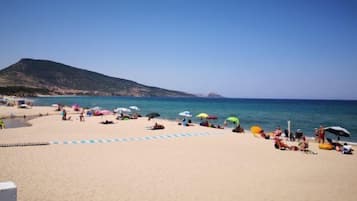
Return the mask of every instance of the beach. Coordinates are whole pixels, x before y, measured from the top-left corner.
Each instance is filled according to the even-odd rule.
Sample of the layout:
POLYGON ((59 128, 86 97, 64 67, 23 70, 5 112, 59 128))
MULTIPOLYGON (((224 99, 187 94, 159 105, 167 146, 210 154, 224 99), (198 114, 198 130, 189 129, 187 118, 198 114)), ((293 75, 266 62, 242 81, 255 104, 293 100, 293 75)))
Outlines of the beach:
MULTIPOLYGON (((307 154, 300 151, 281 151, 274 148, 273 141, 254 137, 248 130, 243 134, 232 133, 230 129, 217 129, 204 127, 197 125, 186 127, 177 125, 175 121, 141 118, 134 120, 116 120, 114 115, 94 117, 86 117, 84 122, 79 122, 79 113, 68 110, 72 120, 66 121, 61 120, 60 112, 56 112, 53 107, 34 107, 30 109, 21 109, 0 106, 0 116, 4 117, 12 114, 16 116, 37 115, 41 117, 29 120, 31 127, 14 128, 0 130, 0 144, 50 142, 50 145, 38 146, 0 147, 0 181, 14 181, 18 187, 18 201, 57 200, 93 200, 97 201, 120 200, 203 200, 207 201, 244 200, 272 200, 276 201, 291 200, 334 200, 339 199, 349 201, 356 200, 357 193, 354 189, 357 184, 357 159, 356 154, 344 155, 335 151, 319 150, 318 144, 310 143, 310 149, 318 154, 307 154), (165 125, 164 130, 148 130, 156 122, 165 125), (99 122, 107 120, 115 123, 104 125, 99 122)), ((296 145, 298 142, 288 142, 296 145)))

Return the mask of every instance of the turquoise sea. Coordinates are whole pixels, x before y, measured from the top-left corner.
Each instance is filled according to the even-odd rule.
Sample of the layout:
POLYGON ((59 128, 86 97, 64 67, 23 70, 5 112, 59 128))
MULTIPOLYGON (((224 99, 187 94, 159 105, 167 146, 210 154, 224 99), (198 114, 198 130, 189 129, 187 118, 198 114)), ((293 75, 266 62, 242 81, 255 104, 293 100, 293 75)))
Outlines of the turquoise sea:
MULTIPOLYGON (((128 107, 134 105, 139 107, 142 115, 152 112, 160 112, 161 118, 173 120, 179 118, 178 113, 184 111, 188 110, 194 115, 203 112, 218 116, 218 120, 214 121, 213 123, 222 125, 225 119, 229 116, 234 115, 239 117, 241 124, 245 129, 249 129, 253 125, 259 125, 267 131, 273 131, 277 125, 287 129, 287 120, 291 120, 292 130, 301 129, 307 136, 312 136, 315 128, 319 127, 320 123, 324 126, 341 126, 351 131, 352 137, 347 139, 341 138, 344 140, 357 142, 357 101, 329 100, 295 100, 273 99, 242 99, 224 98, 220 99, 200 98, 154 98, 118 97, 96 97, 76 96, 74 97, 40 97, 34 99, 36 105, 48 106, 52 104, 58 103, 66 105, 78 104, 83 107, 90 107, 99 106, 106 109, 112 110, 118 107, 128 107)), ((193 122, 199 122, 199 119, 192 117, 193 122)), ((333 134, 328 134, 329 137, 336 138, 333 134)))

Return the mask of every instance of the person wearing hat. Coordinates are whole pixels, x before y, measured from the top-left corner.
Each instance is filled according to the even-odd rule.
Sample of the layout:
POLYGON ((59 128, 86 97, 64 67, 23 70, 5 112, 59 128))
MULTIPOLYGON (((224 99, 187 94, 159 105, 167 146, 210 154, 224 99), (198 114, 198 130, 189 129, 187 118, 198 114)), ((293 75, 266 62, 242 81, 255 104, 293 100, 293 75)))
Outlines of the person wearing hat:
POLYGON ((299 140, 303 137, 303 133, 301 129, 297 129, 295 134, 295 138, 299 140))

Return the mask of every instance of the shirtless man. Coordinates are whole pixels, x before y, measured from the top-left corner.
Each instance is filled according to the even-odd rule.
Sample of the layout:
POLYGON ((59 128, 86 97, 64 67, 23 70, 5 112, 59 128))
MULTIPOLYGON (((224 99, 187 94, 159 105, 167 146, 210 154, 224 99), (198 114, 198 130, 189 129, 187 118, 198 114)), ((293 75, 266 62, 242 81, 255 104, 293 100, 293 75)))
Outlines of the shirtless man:
POLYGON ((322 125, 320 125, 320 127, 318 131, 318 143, 324 143, 325 141, 325 131, 322 125))

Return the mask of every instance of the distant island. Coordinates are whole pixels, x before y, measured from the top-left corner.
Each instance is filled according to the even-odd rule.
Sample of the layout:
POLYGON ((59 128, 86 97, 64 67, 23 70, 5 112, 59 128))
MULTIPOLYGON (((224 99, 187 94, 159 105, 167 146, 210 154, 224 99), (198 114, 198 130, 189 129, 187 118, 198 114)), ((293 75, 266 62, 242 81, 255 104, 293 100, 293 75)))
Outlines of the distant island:
POLYGON ((212 98, 222 98, 224 97, 216 93, 210 92, 207 96, 207 97, 212 98))
POLYGON ((87 95, 110 96, 123 96, 146 97, 196 97, 195 95, 183 92, 144 85, 133 81, 109 76, 59 63, 47 60, 21 59, 20 61, 1 70, 0 71, 0 94, 7 95, 28 96, 51 95, 87 95))

